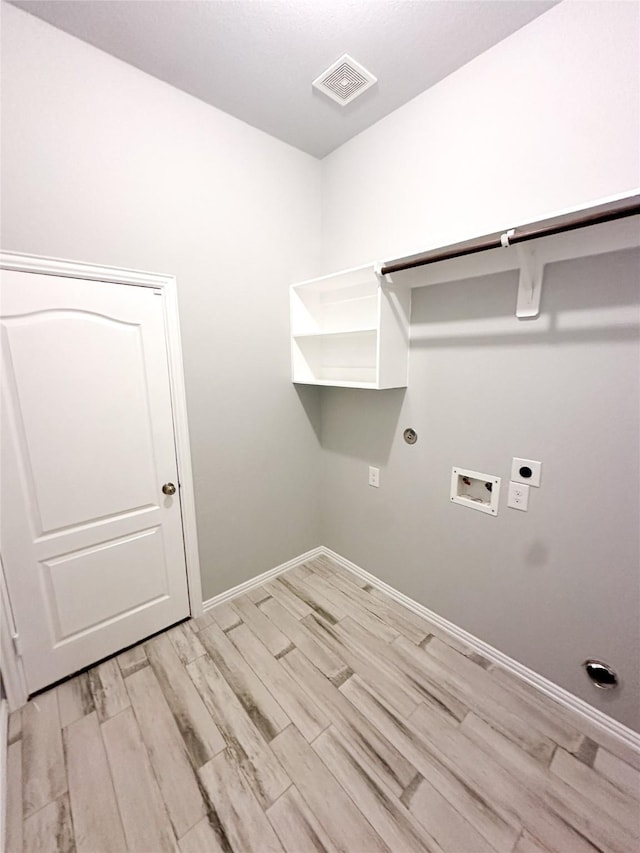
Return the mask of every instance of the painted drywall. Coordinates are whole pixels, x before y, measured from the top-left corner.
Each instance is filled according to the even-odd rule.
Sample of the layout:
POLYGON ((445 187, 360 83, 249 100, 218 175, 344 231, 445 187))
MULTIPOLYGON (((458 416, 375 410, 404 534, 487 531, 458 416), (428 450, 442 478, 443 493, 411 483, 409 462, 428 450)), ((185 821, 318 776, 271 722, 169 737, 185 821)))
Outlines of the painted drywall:
POLYGON ((298 393, 289 382, 288 283, 317 273, 320 224, 320 162, 10 6, 3 5, 2 91, 2 249, 177 275, 204 598, 208 598, 318 545, 316 388, 298 393))
MULTIPOLYGON (((318 162, 17 10, 3 5, 3 249, 173 273, 178 279, 204 590, 207 598, 322 542, 519 660, 631 725, 638 726, 638 494, 637 258, 631 253, 558 265, 548 271, 541 320, 521 325, 513 317, 516 276, 506 275, 414 291, 410 385, 406 391, 372 392, 322 389, 322 454, 318 453, 319 397, 317 389, 289 386, 287 283, 318 274, 321 175, 318 162), (455 463, 506 476, 515 453, 544 460, 543 487, 532 494, 529 514, 502 508, 496 520, 448 503, 449 468, 455 463), (586 655, 600 655, 618 667, 624 680, 620 694, 595 694, 577 665, 586 655), (367 464, 381 465, 381 489, 366 486, 367 464), (411 424, 420 434, 415 448, 402 443, 400 429, 411 424), (323 502, 319 519, 317 477, 321 469, 323 502)), ((629 189, 639 183, 636 4, 564 2, 337 151, 323 163, 325 271, 332 271, 536 218, 554 209, 629 189)))
POLYGON ((638 20, 640 8, 636 2, 566 0, 338 149, 323 161, 325 270, 416 252, 536 219, 553 211, 628 190, 640 182, 640 125, 638 20))
MULTIPOLYGON (((322 403, 323 542, 423 604, 632 727, 640 729, 639 450, 639 253, 628 251, 548 266, 540 319, 524 322, 514 319, 517 274, 509 273, 413 290, 409 388, 382 392, 324 388, 322 403), (503 477, 499 516, 495 518, 449 502, 450 474, 454 464, 503 477), (514 455, 543 461, 542 488, 532 490, 528 514, 506 508, 506 487, 514 455), (610 693, 593 689, 579 665, 589 656, 603 658, 619 670, 622 688, 610 693), (381 466, 381 488, 367 486, 367 465, 381 466), (409 425, 419 432, 413 448, 402 441, 402 430, 409 425)), ((324 272, 403 254, 536 219, 551 211, 635 188, 640 182, 638 4, 609 2, 564 2, 342 147, 324 161, 324 272)))

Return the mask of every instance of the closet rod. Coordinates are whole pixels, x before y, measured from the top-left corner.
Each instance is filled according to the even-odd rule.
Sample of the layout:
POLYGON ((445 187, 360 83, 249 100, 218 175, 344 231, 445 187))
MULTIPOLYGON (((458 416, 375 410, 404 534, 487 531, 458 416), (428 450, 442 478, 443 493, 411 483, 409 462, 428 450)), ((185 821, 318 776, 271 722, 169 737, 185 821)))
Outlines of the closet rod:
POLYGON ((640 194, 517 227, 506 232, 498 232, 387 262, 380 268, 380 273, 384 275, 467 255, 508 246, 535 239, 640 214, 640 194))

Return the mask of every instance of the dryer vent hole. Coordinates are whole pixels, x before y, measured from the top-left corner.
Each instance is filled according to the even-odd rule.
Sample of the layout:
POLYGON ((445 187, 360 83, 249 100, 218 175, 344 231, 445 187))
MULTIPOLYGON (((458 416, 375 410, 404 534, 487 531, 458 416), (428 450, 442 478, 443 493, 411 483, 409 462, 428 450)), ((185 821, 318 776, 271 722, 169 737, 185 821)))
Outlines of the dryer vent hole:
POLYGON ((611 689, 618 686, 618 678, 616 673, 607 663, 592 659, 584 661, 583 665, 588 676, 595 686, 601 689, 611 689))

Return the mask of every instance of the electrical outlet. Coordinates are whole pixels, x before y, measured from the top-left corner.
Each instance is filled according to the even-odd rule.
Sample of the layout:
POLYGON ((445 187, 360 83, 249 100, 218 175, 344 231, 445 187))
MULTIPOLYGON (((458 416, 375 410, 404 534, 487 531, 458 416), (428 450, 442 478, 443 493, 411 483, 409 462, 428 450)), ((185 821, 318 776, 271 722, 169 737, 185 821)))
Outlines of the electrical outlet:
POLYGON ((528 507, 529 493, 530 489, 529 485, 519 483, 511 481, 509 485, 507 506, 522 511, 527 511, 528 507))
POLYGON ((380 484, 380 469, 376 467, 369 466, 369 471, 368 482, 370 486, 378 488, 380 484))

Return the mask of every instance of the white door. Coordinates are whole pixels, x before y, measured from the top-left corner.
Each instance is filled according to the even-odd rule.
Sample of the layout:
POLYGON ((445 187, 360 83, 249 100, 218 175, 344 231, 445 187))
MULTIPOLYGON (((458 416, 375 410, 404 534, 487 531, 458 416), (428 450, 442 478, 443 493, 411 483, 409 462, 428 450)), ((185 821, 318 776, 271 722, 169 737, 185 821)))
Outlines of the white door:
POLYGON ((189 615, 189 606, 165 334, 163 296, 153 288, 4 270, 1 279, 0 319, 2 340, 1 548, 6 578, 19 637, 28 690, 32 693, 189 615), (174 496, 163 495, 164 484, 176 485, 174 496))

